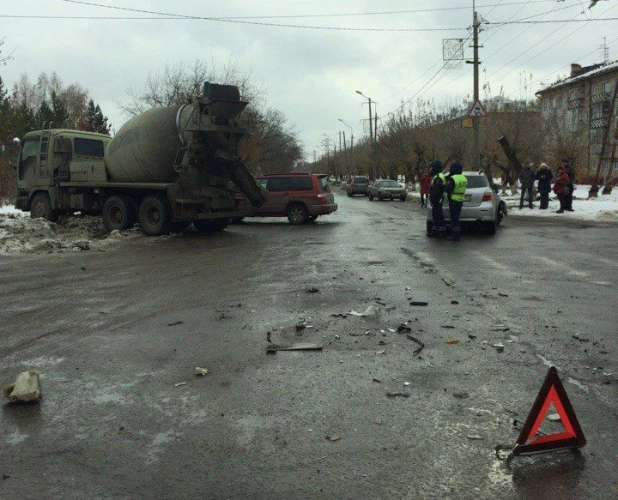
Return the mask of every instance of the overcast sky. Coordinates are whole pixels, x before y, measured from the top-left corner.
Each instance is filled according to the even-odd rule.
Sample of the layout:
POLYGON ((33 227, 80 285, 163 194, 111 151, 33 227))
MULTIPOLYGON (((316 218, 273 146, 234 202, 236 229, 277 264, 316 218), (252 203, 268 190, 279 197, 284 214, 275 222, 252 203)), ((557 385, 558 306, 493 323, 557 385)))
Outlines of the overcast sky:
MULTIPOLYGON (((198 58, 221 66, 232 59, 267 90, 267 103, 283 112, 300 135, 307 159, 323 152, 324 133, 338 140, 338 131, 350 131, 337 118, 349 123, 356 138, 368 133, 367 124, 360 121, 369 113, 356 89, 375 100, 381 121, 404 102, 415 103, 420 98, 458 105, 472 95, 472 65, 461 64, 459 68, 443 69, 443 38, 468 38, 472 21, 472 0, 299 0, 130 0, 87 0, 77 3, 61 0, 0 1, 1 11, 0 37, 5 38, 4 53, 13 51, 13 58, 0 70, 0 74, 9 87, 25 72, 33 81, 40 72, 57 72, 64 84, 80 83, 101 106, 116 130, 127 120, 115 103, 127 99, 127 88, 142 88, 148 74, 162 71, 166 63, 191 62, 198 58), (226 18, 244 23, 199 19, 130 19, 158 15, 107 8, 103 6, 121 7, 176 15, 226 18), (115 17, 120 19, 40 19, 20 16, 54 16, 115 17)), ((512 22, 507 25, 484 24, 480 39, 481 85, 490 81, 493 96, 503 87, 507 98, 531 97, 540 87, 568 74, 571 63, 590 64, 604 61, 603 37, 607 37, 610 61, 618 58, 618 0, 602 0, 590 10, 588 0, 476 0, 477 11, 488 23, 512 22), (596 18, 611 18, 615 20, 580 22, 596 18), (568 23, 539 23, 567 19, 568 23), (536 24, 513 24, 524 19, 536 24)), ((472 58, 470 40, 465 45, 465 57, 472 58)))

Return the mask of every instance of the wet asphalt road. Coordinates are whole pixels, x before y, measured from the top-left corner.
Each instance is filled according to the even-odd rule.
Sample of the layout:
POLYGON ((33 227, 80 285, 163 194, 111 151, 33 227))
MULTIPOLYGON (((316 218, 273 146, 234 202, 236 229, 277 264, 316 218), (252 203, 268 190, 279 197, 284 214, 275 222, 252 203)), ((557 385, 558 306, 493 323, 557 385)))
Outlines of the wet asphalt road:
POLYGON ((41 374, 45 399, 39 404, 23 406, 2 405, 0 416, 0 499, 61 498, 292 498, 614 499, 618 497, 618 316, 616 287, 618 282, 618 225, 507 218, 495 237, 468 231, 460 244, 426 239, 424 214, 415 203, 383 202, 338 196, 339 211, 307 226, 293 227, 282 219, 256 219, 211 236, 196 234, 125 241, 107 251, 3 257, 0 261, 0 381, 9 384, 20 370, 37 369, 41 374), (495 444, 513 444, 519 436, 512 419, 525 420, 550 364, 557 365, 589 444, 578 454, 569 452, 515 459, 508 470, 493 456, 495 444), (267 331, 276 343, 315 342, 325 346, 323 352, 283 352, 266 356, 267 331), (393 330, 406 321, 425 348, 415 357, 416 344, 393 330), (380 311, 377 319, 336 315, 372 305, 380 311), (197 379, 192 373, 197 365, 211 372, 197 379), (294 325, 303 318, 310 327, 297 332, 294 325), (429 302, 427 307, 409 306, 411 300, 429 302), (403 392, 410 397, 387 397, 387 392, 403 392), (506 346, 501 354, 492 345, 498 342, 506 346))

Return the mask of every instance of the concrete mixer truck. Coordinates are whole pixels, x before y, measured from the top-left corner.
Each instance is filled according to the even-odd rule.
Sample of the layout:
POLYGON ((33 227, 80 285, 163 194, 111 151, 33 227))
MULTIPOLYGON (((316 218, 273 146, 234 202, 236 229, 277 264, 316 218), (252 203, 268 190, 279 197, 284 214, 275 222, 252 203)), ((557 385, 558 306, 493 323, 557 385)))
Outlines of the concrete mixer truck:
POLYGON ((241 100, 238 87, 207 83, 203 87, 201 95, 189 104, 151 109, 125 123, 114 137, 82 131, 52 128, 52 123, 40 130, 27 133, 20 146, 19 160, 16 165, 18 190, 16 206, 36 217, 55 221, 60 214, 82 213, 100 215, 107 230, 125 230, 138 222, 146 235, 160 235, 193 224, 198 230, 212 232, 222 230, 232 218, 247 216, 250 209, 242 199, 247 197, 253 206, 260 206, 265 199, 263 190, 237 156, 237 147, 246 130, 238 126, 236 119, 248 103, 241 100))

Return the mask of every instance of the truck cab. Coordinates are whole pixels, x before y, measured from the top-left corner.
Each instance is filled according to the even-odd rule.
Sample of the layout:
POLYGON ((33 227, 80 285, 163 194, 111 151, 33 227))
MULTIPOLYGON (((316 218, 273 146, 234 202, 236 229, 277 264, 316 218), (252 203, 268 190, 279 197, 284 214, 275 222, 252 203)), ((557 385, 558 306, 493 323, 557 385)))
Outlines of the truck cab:
POLYGON ((83 205, 76 200, 71 200, 70 194, 66 200, 60 195, 59 188, 61 183, 83 183, 94 184, 108 182, 104 159, 104 150, 111 139, 108 135, 65 129, 44 129, 27 133, 22 141, 17 168, 17 186, 18 190, 16 207, 26 211, 30 210, 36 216, 52 218, 55 211, 70 209, 72 205, 77 209, 83 205), (36 206, 32 205, 36 199, 36 206))

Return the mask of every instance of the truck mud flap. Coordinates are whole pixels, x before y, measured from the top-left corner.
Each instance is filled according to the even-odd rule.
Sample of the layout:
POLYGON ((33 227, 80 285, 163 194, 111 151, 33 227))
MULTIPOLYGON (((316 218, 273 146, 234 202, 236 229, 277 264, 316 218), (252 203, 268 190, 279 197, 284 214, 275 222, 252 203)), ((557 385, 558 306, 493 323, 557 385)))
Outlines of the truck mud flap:
POLYGON ((238 158, 221 151, 217 151, 214 157, 224 163, 228 170, 232 179, 245 196, 250 200, 251 204, 255 207, 261 206, 266 200, 265 192, 258 184, 247 168, 245 164, 238 158))

